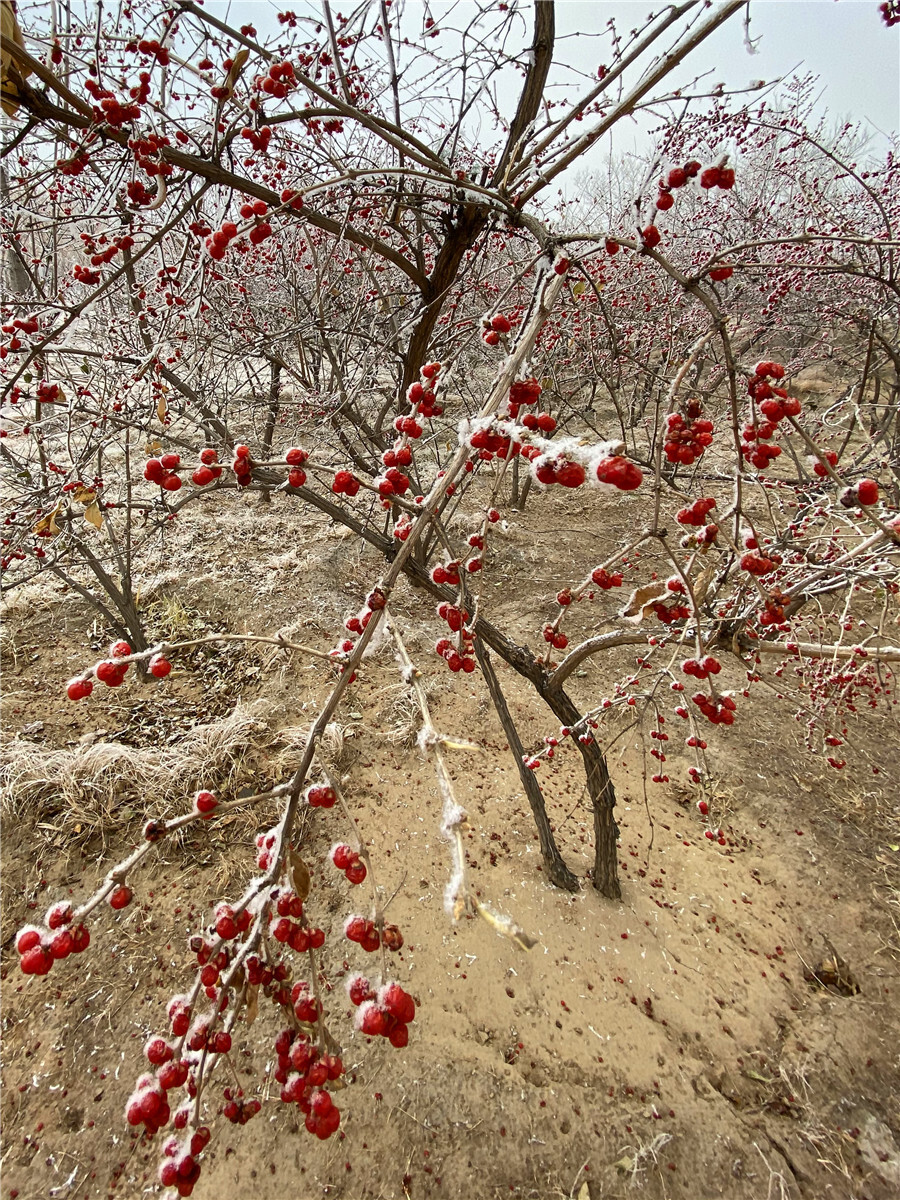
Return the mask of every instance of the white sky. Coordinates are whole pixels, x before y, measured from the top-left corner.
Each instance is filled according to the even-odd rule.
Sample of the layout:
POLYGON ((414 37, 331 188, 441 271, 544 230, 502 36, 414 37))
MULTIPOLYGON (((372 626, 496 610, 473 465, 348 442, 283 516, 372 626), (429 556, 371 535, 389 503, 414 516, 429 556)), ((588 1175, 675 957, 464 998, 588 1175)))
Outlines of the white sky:
MULTIPOLYGON (((812 73, 820 77, 820 109, 827 108, 835 118, 861 120, 875 132, 887 135, 900 131, 900 25, 889 29, 882 21, 876 0, 752 0, 750 33, 758 52, 750 55, 744 43, 744 27, 740 15, 731 19, 696 51, 680 78, 686 81, 699 71, 712 70, 711 81, 737 87, 759 79, 774 80, 781 76, 812 73)), ((587 0, 560 0, 557 6, 557 34, 601 29, 612 15, 623 32, 635 27, 653 7, 658 11, 663 7, 644 0, 598 3, 587 0)), ((576 41, 567 39, 561 43, 577 62, 586 48, 575 49, 576 41)), ((884 148, 884 138, 875 137, 873 147, 884 148)))
MULTIPOLYGON (((820 109, 827 108, 835 118, 863 121, 873 132, 872 150, 884 152, 887 136, 900 130, 900 26, 886 28, 879 13, 877 0, 750 0, 751 33, 759 53, 749 54, 745 45, 742 15, 736 15, 695 52, 677 80, 686 84, 696 74, 710 70, 709 83, 723 82, 727 87, 742 86, 754 80, 810 73, 820 76, 820 109)), ((609 18, 614 16, 621 34, 642 26, 648 13, 666 7, 660 0, 621 0, 611 3, 594 0, 557 0, 557 57, 595 77, 596 66, 610 58, 606 41, 596 36, 604 31, 609 18)), ((264 39, 267 32, 279 30, 273 15, 291 6, 291 0, 207 0, 207 10, 235 25, 253 21, 264 39)), ((452 9, 454 26, 464 23, 467 9, 475 10, 466 0, 432 0, 427 9, 440 22, 441 15, 452 9)), ((634 124, 617 132, 616 147, 623 150, 643 141, 634 124)), ((408 19, 417 25, 426 6, 418 0, 407 0, 404 7, 408 19)), ((298 12, 309 11, 303 0, 293 4, 298 12)), ((340 0, 333 0, 334 12, 342 7, 340 0)), ((345 10, 353 10, 352 0, 347 0, 345 10)))

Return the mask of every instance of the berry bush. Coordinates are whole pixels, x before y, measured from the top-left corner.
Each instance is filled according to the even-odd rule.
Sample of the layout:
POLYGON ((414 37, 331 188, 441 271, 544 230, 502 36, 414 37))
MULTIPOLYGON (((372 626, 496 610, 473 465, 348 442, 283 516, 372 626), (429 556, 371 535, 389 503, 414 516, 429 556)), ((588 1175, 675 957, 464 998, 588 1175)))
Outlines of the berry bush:
MULTIPOLYGON (((469 887, 448 757, 455 741, 434 727, 420 672, 482 677, 534 812, 545 875, 557 888, 578 889, 548 822, 539 780, 541 763, 565 753, 581 766, 594 817, 593 887, 618 898, 614 783, 606 758, 614 719, 626 716, 645 740, 647 794, 670 781, 667 744, 682 742, 706 840, 726 844, 710 821, 711 746, 742 721, 751 689, 766 691, 803 725, 809 748, 835 768, 878 769, 853 742, 860 715, 894 705, 900 518, 896 264, 900 194, 895 156, 873 161, 850 126, 831 132, 813 117, 810 84, 759 102, 748 92, 685 95, 685 115, 659 125, 641 168, 575 200, 555 191, 618 121, 665 91, 668 72, 746 8, 742 0, 664 11, 629 36, 602 42, 609 59, 590 80, 566 68, 547 0, 523 15, 514 4, 485 5, 468 28, 381 3, 342 17, 327 5, 237 29, 191 0, 75 19, 61 33, 42 6, 4 6, 4 106, 12 128, 3 232, 11 284, 2 311, 3 590, 53 578, 93 608, 113 639, 107 654, 58 687, 74 703, 129 682, 164 689, 173 666, 198 640, 219 645, 230 635, 154 642, 139 597, 144 557, 191 505, 243 504, 248 538, 271 498, 327 515, 382 561, 328 642, 291 646, 330 682, 295 771, 272 788, 239 798, 202 787, 172 819, 148 814, 141 844, 76 905, 59 900, 15 938, 22 972, 40 976, 94 947, 101 907, 126 910, 140 890, 139 864, 172 834, 275 800, 282 816, 256 837, 257 873, 240 895, 211 897, 208 918, 189 940, 194 969, 146 1044, 124 1120, 160 1138, 159 1183, 186 1197, 200 1180, 213 1117, 244 1125, 261 1111, 260 1093, 228 1073, 236 1025, 267 1011, 258 1054, 312 1136, 326 1140, 341 1127, 341 1032, 318 985, 327 938, 312 879, 336 870, 348 884, 342 948, 361 965, 347 988, 359 1031, 401 1050, 414 1035, 417 1004, 391 973, 403 932, 387 921, 365 839, 318 745, 376 637, 387 637, 421 712, 420 746, 442 789, 450 920, 472 912, 524 946, 530 939, 469 887), (529 642, 493 612, 490 587, 504 532, 528 503, 552 507, 579 489, 614 534, 614 548, 585 574, 556 578, 546 610, 522 613, 529 642), (527 750, 492 663, 499 658, 527 684, 547 733, 527 750), (408 582, 435 640, 431 664, 411 659, 390 600, 408 582), (335 841, 324 863, 303 861, 298 817, 318 807, 335 841), (488 83, 498 70, 516 94, 508 110, 493 111, 488 83), (824 400, 805 387, 815 370, 831 372, 824 400)), ((263 626, 247 637, 289 645, 263 626)))

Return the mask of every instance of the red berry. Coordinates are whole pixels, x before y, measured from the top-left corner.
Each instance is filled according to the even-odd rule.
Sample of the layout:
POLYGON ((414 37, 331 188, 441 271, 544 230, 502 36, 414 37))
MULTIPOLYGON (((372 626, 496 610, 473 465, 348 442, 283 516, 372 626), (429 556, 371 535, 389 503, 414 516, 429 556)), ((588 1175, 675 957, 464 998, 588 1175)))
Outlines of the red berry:
POLYGON ((92 693, 93 687, 93 681, 76 678, 69 681, 66 688, 67 695, 70 700, 76 701, 86 697, 92 693))
POLYGON ((41 935, 39 930, 29 927, 20 931, 16 939, 16 948, 19 954, 22 955, 41 944, 41 935))
POLYGON ((118 910, 127 907, 130 903, 133 897, 133 892, 128 886, 123 884, 115 888, 109 896, 109 903, 112 908, 118 910))
POLYGON ((48 974, 53 962, 53 957, 50 950, 42 946, 37 946, 23 953, 20 962, 21 969, 24 974, 43 975, 48 974))
POLYGON ((351 884, 356 885, 360 884, 365 880, 367 872, 365 864, 359 861, 348 866, 345 871, 346 877, 351 884))
POLYGON ((165 678, 172 671, 172 664, 162 655, 156 655, 151 658, 149 666, 150 674, 157 678, 165 678))
POLYGON ((875 480, 865 478, 856 485, 856 493, 860 505, 867 506, 876 504, 879 499, 879 489, 875 480))

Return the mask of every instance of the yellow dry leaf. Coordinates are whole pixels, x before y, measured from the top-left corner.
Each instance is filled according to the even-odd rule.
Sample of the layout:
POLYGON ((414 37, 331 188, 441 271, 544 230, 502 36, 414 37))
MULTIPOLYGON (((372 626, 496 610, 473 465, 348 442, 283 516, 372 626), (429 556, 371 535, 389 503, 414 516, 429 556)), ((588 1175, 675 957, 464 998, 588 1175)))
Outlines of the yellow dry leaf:
POLYGON ((101 511, 97 503, 93 502, 87 506, 84 513, 84 517, 87 523, 99 530, 102 526, 103 519, 101 511))
POLYGON ((83 486, 79 486, 72 491, 72 498, 77 502, 79 502, 86 506, 90 505, 96 499, 96 492, 83 486))
POLYGON ((61 532, 56 522, 56 517, 64 504, 61 499, 52 511, 37 522, 34 526, 32 532, 38 534, 48 531, 54 536, 61 532))
POLYGON ((572 288, 572 294, 577 297, 582 295, 586 290, 586 284, 583 280, 576 283, 572 288))
POLYGON ((12 43, 25 50, 24 41, 11 0, 0 0, 0 88, 2 95, 0 105, 7 116, 15 116, 19 106, 19 95, 17 80, 22 81, 31 74, 30 68, 22 68, 13 64, 12 56, 5 46, 12 43))
POLYGON ((653 602, 666 595, 668 591, 663 583, 651 583, 635 590, 630 597, 625 607, 620 614, 622 618, 638 625, 646 614, 651 611, 653 602))
POLYGON ((249 50, 245 47, 236 53, 233 59, 225 81, 225 85, 229 90, 229 97, 233 92, 234 88, 241 73, 248 59, 250 54, 249 50))
POLYGON ((160 396, 157 407, 157 414, 160 421, 165 423, 168 413, 167 402, 164 396, 160 396))
POLYGON ((258 1014, 259 1004, 258 1002, 259 984, 248 986, 245 1010, 245 1021, 248 1026, 254 1022, 258 1014))
POLYGON ((698 574, 692 585, 695 600, 697 605, 701 605, 705 600, 710 584, 715 576, 716 572, 716 566, 708 566, 698 574))

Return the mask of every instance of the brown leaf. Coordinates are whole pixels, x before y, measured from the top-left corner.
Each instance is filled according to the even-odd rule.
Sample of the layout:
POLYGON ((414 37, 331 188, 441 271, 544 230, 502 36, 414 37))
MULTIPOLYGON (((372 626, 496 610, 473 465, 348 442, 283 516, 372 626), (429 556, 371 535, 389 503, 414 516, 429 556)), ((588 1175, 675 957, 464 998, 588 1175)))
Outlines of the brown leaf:
POLYGON ((165 396, 160 396, 157 407, 157 414, 160 421, 165 423, 168 413, 167 402, 165 396))
POLYGON ((25 46, 12 3, 6 0, 0 6, 0 78, 2 78, 2 110, 9 116, 14 116, 19 106, 18 102, 19 92, 16 80, 23 80, 31 74, 31 69, 26 67, 24 71, 13 63, 12 56, 3 44, 14 44, 24 51, 25 46))
POLYGON ((258 1015, 259 1005, 259 984, 248 986, 247 995, 247 999, 245 1007, 245 1021, 248 1026, 252 1024, 258 1015))
POLYGON ((310 892, 311 882, 310 872, 304 861, 296 851, 290 850, 288 855, 289 867, 288 871, 292 889, 302 902, 306 900, 310 892))
POLYGON ((74 500, 88 506, 93 503, 96 497, 96 492, 83 486, 79 486, 73 490, 72 495, 74 500))
POLYGON ((93 502, 87 506, 84 513, 84 517, 87 522, 98 530, 102 528, 103 519, 101 511, 97 503, 93 502))
POLYGON ((239 77, 250 55, 249 49, 245 47, 236 53, 233 59, 225 81, 225 85, 229 90, 229 95, 232 93, 239 77))
POLYGON ((625 607, 620 614, 621 617, 635 624, 639 624, 652 608, 652 603, 668 593, 664 583, 653 582, 635 590, 630 597, 625 607))
POLYGON ((52 511, 37 522, 34 526, 32 532, 36 534, 42 533, 48 531, 54 536, 61 533, 55 519, 62 507, 62 501, 60 500, 52 511))
POLYGON ((696 603, 698 606, 702 604, 706 598, 711 583, 716 573, 716 568, 713 566, 709 566, 700 572, 692 583, 692 587, 696 603))

